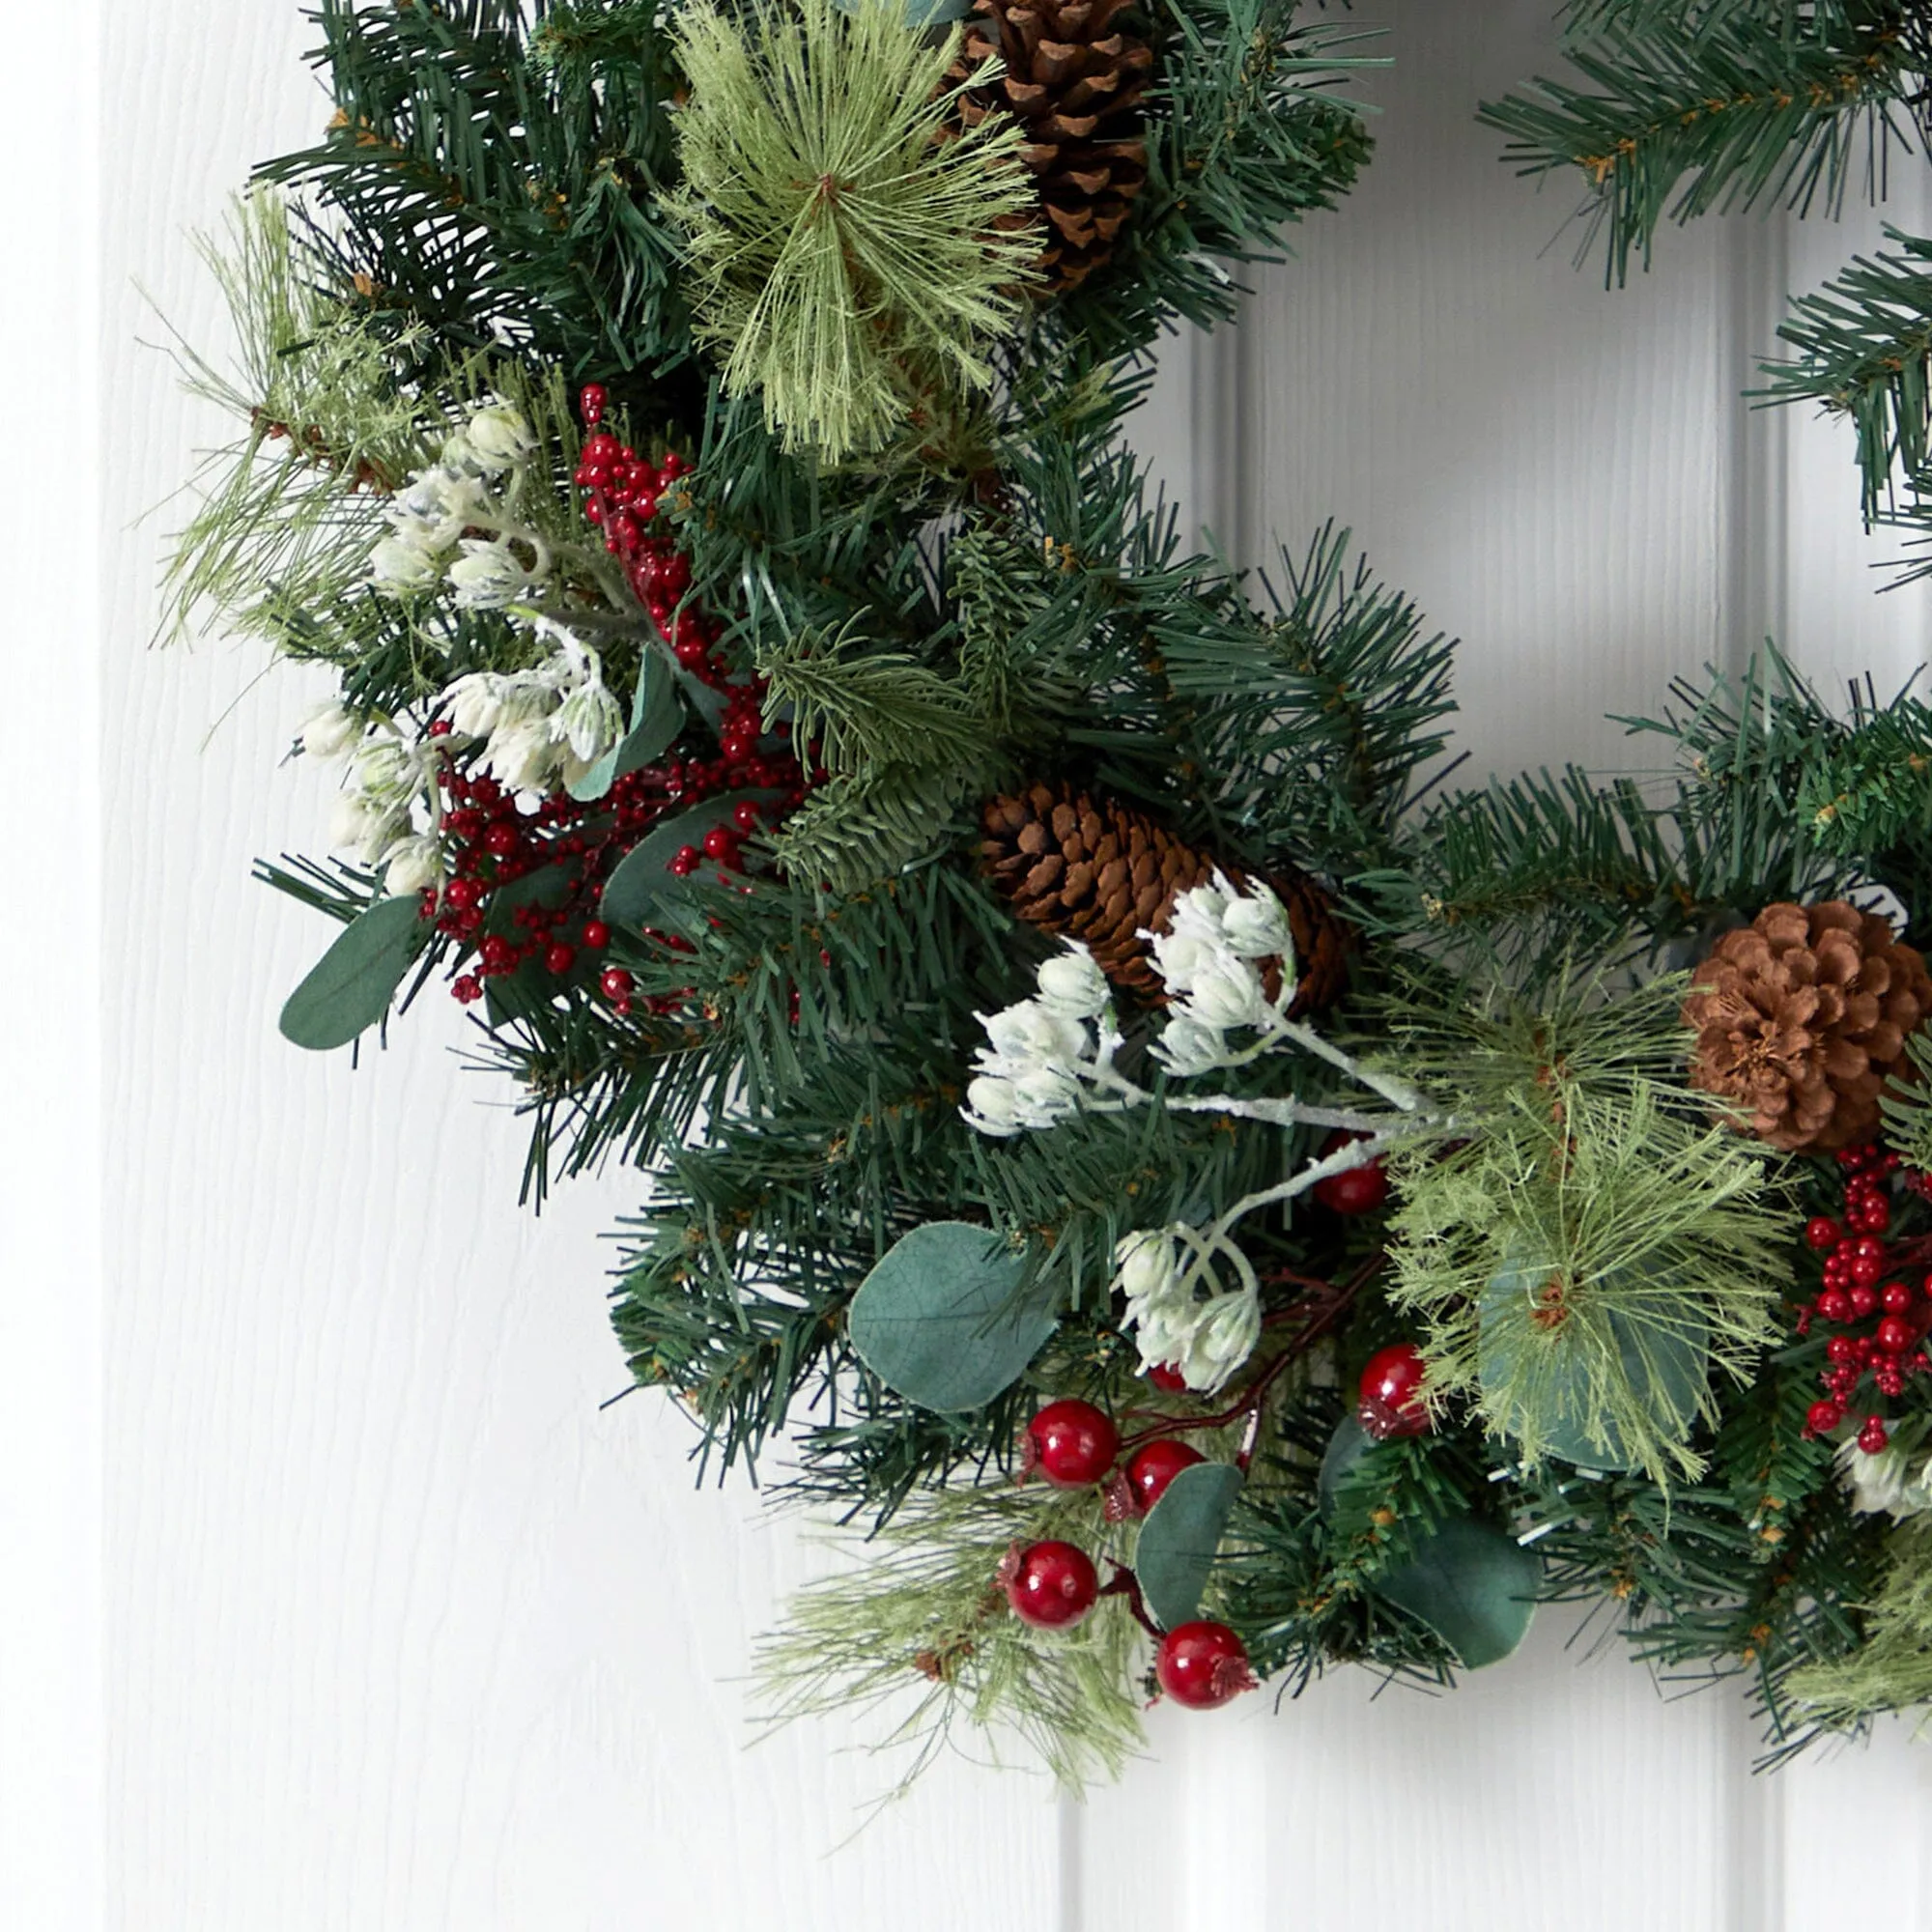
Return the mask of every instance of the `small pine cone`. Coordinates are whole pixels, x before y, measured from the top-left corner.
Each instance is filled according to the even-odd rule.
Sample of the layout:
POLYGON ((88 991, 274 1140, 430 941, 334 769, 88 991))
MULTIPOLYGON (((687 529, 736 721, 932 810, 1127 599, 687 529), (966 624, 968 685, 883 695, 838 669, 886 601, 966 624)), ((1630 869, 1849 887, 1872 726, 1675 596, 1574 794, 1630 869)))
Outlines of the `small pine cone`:
POLYGON ((1141 103, 1152 58, 1151 48, 1132 36, 1108 30, 1126 0, 973 0, 978 18, 968 24, 952 80, 966 83, 989 58, 1000 57, 1006 71, 997 85, 961 97, 959 118, 969 128, 1001 109, 1015 115, 1026 132, 1020 156, 1036 178, 1047 234, 1038 266, 1051 294, 1071 290, 1107 260, 1148 176, 1141 103))
POLYGON ((1780 902, 1764 910, 1750 925, 1726 934, 1696 972, 1683 1014, 1695 1033, 1690 1084, 1740 1107, 1756 1136, 1781 1151, 1833 1151, 1871 1136, 1880 1122, 1879 1094, 1887 1077, 1901 1066, 1906 1037, 1932 1009, 1932 979, 1918 951, 1899 942, 1886 920, 1836 899, 1808 907, 1780 902))
MULTIPOLYGON (((1217 869, 1236 888, 1249 885, 1251 874, 1192 846, 1149 815, 1114 800, 1095 800, 1071 788, 1037 783, 1019 795, 994 797, 983 806, 981 854, 988 870, 1021 918, 1086 946, 1113 983, 1159 1003, 1165 992, 1143 930, 1165 931, 1178 895, 1211 881, 1217 869)), ((1346 983, 1349 932, 1324 893, 1305 874, 1291 869, 1265 877, 1286 908, 1300 978, 1289 1012, 1298 1015, 1332 1006, 1346 983)), ((1269 963, 1270 993, 1278 989, 1278 966, 1269 963)))

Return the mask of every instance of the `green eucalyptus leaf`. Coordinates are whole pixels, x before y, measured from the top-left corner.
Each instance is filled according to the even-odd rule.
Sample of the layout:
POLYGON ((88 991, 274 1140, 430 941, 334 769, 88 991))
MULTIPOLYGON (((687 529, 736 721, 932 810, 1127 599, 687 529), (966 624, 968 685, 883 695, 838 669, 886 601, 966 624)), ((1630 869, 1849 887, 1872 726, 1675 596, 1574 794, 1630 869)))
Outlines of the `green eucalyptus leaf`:
POLYGON ((1012 1303, 1025 1264, 1001 1237, 982 1226, 953 1221, 926 1223, 907 1234, 876 1264, 857 1292, 848 1313, 848 1334, 862 1360, 889 1388, 918 1406, 945 1413, 983 1406, 1016 1380, 1058 1323, 1052 1309, 1012 1303))
POLYGON ((1354 1415, 1347 1415, 1338 1425, 1324 1452, 1318 1475, 1318 1494, 1323 1511, 1331 1507, 1343 1478, 1363 1457, 1378 1445, 1354 1415))
POLYGON ((326 1051, 347 1044, 384 1016, 391 1000, 429 933, 413 894, 380 899, 351 922, 288 999, 280 1012, 280 1032, 293 1043, 307 1050, 326 1051))
POLYGON ((1532 1620, 1542 1569, 1538 1558, 1503 1529, 1470 1517, 1448 1519, 1419 1544, 1412 1559, 1377 1580, 1375 1591, 1425 1623, 1450 1647, 1465 1669, 1474 1670, 1505 1659, 1520 1645, 1532 1620))
POLYGON ((746 802, 767 806, 784 795, 773 789, 756 789, 720 795, 658 824, 620 861, 604 887, 599 908, 606 923, 632 931, 651 923, 661 908, 680 895, 686 882, 669 868, 672 861, 685 845, 701 847, 707 832, 731 823, 735 807, 746 802))
POLYGON ((660 652, 648 649, 643 656, 627 732, 623 739, 568 787, 572 798, 590 802, 605 796, 615 780, 649 763, 671 745, 685 725, 685 710, 677 689, 677 679, 660 652))
MULTIPOLYGON (((1616 1347, 1621 1375, 1633 1396, 1648 1410, 1661 1435, 1682 1441, 1690 1435, 1709 1384, 1709 1328, 1702 1317, 1687 1306, 1670 1324, 1638 1321, 1613 1309, 1604 1319, 1616 1347)), ((1636 1468, 1641 1461, 1590 1383, 1605 1369, 1561 1330, 1531 1345, 1550 1350, 1539 1386, 1544 1393, 1535 1413, 1544 1454, 1588 1468, 1621 1471, 1636 1468)), ((1479 1338, 1479 1376, 1485 1391, 1521 1383, 1521 1364, 1496 1321, 1485 1321, 1479 1338)), ((1528 1294, 1547 1268, 1512 1262, 1496 1272, 1482 1298, 1483 1313, 1528 1294)))
POLYGON ((1243 1485, 1242 1472, 1231 1464, 1202 1462, 1178 1472, 1145 1518, 1136 1546, 1134 1567, 1146 1606, 1156 1622, 1169 1631, 1192 1617, 1199 1605, 1236 1500, 1243 1485))

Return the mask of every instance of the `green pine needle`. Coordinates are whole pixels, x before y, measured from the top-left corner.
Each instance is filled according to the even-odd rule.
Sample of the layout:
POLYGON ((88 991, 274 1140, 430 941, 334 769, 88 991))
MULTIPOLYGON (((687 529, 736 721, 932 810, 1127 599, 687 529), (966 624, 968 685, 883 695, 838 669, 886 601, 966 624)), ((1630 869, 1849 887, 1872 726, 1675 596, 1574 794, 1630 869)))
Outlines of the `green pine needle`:
POLYGON ((760 4, 746 21, 703 0, 677 19, 678 44, 692 91, 677 122, 685 186, 668 205, 687 232, 701 336, 727 351, 723 376, 730 391, 761 390, 768 422, 793 449, 814 446, 832 463, 882 445, 918 412, 922 395, 988 388, 994 377, 987 347, 1013 327, 1037 237, 1020 218, 1036 207, 1032 182, 1018 159, 1019 124, 998 116, 956 137, 948 121, 961 89, 947 80, 960 36, 935 45, 894 0, 865 0, 849 14, 828 0, 804 0, 796 16, 760 4))
POLYGON ((1662 1488, 1702 1472, 1704 1459, 1689 1442, 1691 1424, 1718 1416, 1709 1387, 1694 1392, 1686 1415, 1658 1392, 1686 1393, 1669 1371, 1688 1350, 1742 1382, 1776 1333, 1770 1315, 1784 1267, 1778 1237, 1790 1234, 1756 1147, 1674 1092, 1686 1041, 1677 1014, 1685 981, 1672 976, 1609 1003, 1588 982, 1570 985, 1540 1011, 1497 996, 1487 1009, 1433 1014, 1421 1006, 1395 1014, 1405 1071, 1451 1098, 1462 1147, 1407 1151, 1391 1162, 1403 1204, 1392 1219, 1395 1304, 1427 1319, 1431 1390, 1472 1399, 1490 1430, 1532 1468, 1567 1435, 1606 1448, 1615 1443, 1662 1488))
POLYGON ((863 1566, 810 1587, 792 1601, 789 1626, 762 1645, 758 1668, 770 1721, 849 1709, 893 1711, 895 1720, 878 1747, 911 1752, 900 1791, 941 1751, 978 1734, 996 1756, 1000 1733, 1016 1736, 1062 1785, 1076 1792, 1098 1776, 1115 1779, 1143 1742, 1139 1712, 1129 1685, 1143 1635, 1120 1597, 1103 1600, 1082 1622, 1064 1632, 1033 1631, 1010 1612, 994 1578, 1001 1559, 1013 1545, 1062 1537, 1093 1549, 1106 1537, 1096 1492, 1066 1495, 1003 1487, 927 1492, 916 1497, 873 1539, 855 1548, 863 1566))
POLYGON ((1932 1706, 1932 1518, 1918 1517, 1902 1523, 1889 1538, 1889 1567, 1878 1595, 1868 1608, 1867 1639, 1861 1647, 1835 1661, 1813 1664, 1791 1675, 1789 1691, 1815 1720, 1829 1729, 1855 1729, 1875 1715, 1932 1706))

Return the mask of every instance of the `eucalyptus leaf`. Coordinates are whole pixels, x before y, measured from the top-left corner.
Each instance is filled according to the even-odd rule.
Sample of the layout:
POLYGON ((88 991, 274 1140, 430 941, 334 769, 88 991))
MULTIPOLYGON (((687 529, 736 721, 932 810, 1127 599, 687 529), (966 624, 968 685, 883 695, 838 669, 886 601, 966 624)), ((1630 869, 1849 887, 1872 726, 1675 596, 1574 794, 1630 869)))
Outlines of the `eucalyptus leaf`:
POLYGON ((297 1046, 315 1051, 327 1051, 349 1043, 382 1018, 429 932, 413 894, 380 899, 351 922, 284 1004, 279 1020, 280 1033, 297 1046))
POLYGON ((848 1336, 864 1363, 890 1388, 917 1406, 943 1412, 969 1410, 985 1405, 1015 1381, 1058 1324, 1052 1308, 1012 1304, 1025 1265, 1002 1238, 984 1227, 953 1220, 923 1224, 903 1236, 874 1266, 854 1296, 848 1315, 848 1336))
POLYGON ((601 916, 611 925, 634 930, 649 923, 660 906, 677 896, 685 881, 669 867, 680 849, 688 845, 701 848, 707 832, 730 824, 736 806, 745 803, 768 805, 783 797, 778 790, 760 789, 722 794, 658 824, 620 861, 604 887, 600 904, 601 916))
POLYGON ((1318 1475, 1318 1492, 1321 1507, 1325 1510, 1331 1507, 1343 1478, 1377 1443, 1353 1414, 1344 1417, 1337 1427, 1324 1452, 1318 1475))
POLYGON ((1171 1630, 1195 1615, 1236 1500, 1243 1485, 1243 1474, 1230 1463, 1201 1463, 1182 1469, 1174 1476, 1144 1520, 1135 1551, 1134 1567, 1147 1609, 1164 1629, 1171 1630))
POLYGON ((685 725, 685 711, 677 690, 677 678, 657 650, 647 650, 643 656, 627 732, 623 739, 568 787, 572 797, 590 802, 606 796, 614 781, 650 762, 671 745, 685 725))
POLYGON ((1411 1560, 1376 1580, 1376 1592, 1421 1620, 1448 1645, 1465 1669, 1474 1670, 1506 1659, 1520 1646, 1532 1621, 1541 1573, 1540 1560, 1503 1529, 1470 1517, 1448 1519, 1419 1544, 1411 1560))
MULTIPOLYGON (((1687 1307, 1671 1325, 1637 1321, 1612 1309, 1605 1318, 1629 1389, 1650 1413, 1661 1435, 1680 1440, 1689 1438, 1707 1390, 1709 1378, 1709 1329, 1700 1316, 1687 1307)), ((1638 1466, 1641 1461, 1591 1387, 1592 1361, 1559 1332, 1542 1344, 1552 1351, 1543 1382, 1548 1394, 1536 1416, 1544 1454, 1591 1469, 1625 1471, 1638 1466)), ((1518 1380, 1519 1365, 1494 1321, 1485 1321, 1479 1340, 1479 1377, 1486 1390, 1518 1380)), ((1513 1262, 1493 1275, 1482 1299, 1485 1313, 1501 1300, 1526 1295, 1546 1269, 1513 1262)))

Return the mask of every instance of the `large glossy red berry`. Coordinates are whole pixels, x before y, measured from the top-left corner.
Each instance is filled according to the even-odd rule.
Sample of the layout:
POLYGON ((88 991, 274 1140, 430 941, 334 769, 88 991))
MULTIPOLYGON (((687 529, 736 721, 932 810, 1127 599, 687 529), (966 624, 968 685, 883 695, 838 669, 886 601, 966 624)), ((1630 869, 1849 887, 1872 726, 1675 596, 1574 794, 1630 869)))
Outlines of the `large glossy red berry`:
POLYGON ((1427 1433, 1432 1422, 1421 1393, 1427 1368, 1420 1350, 1411 1343, 1396 1343, 1376 1352, 1365 1367, 1359 1383, 1360 1403, 1357 1418, 1364 1431, 1378 1439, 1427 1433))
POLYGON ((1075 1488, 1098 1482, 1112 1466, 1118 1454, 1119 1438, 1114 1423, 1094 1405, 1075 1399, 1062 1399, 1040 1409, 1028 1424, 1027 1469, 1036 1469, 1056 1487, 1075 1488))
POLYGON ((1075 1545, 1060 1541, 1044 1541, 1016 1551, 1001 1568, 1001 1580, 1014 1613, 1024 1622, 1037 1628, 1062 1628, 1077 1622, 1092 1608, 1098 1596, 1098 1577, 1091 1558, 1075 1545))
POLYGON ((1911 1322, 1896 1315, 1888 1315, 1879 1323, 1876 1330, 1876 1339, 1881 1350, 1890 1354, 1902 1354, 1915 1346, 1918 1338, 1917 1331, 1911 1322))
POLYGON ((1834 1430, 1843 1419, 1843 1410, 1839 1405, 1827 1399, 1821 1399, 1811 1405, 1807 1412, 1806 1427, 1812 1435, 1823 1435, 1834 1430))
POLYGON ((1858 1447, 1867 1455, 1876 1456, 1882 1454, 1889 1444, 1889 1433, 1884 1422, 1880 1417, 1874 1415, 1868 1417, 1861 1429, 1857 1439, 1858 1447))
MULTIPOLYGON (((1372 1213, 1383 1206, 1389 1193, 1389 1180, 1379 1159, 1328 1176, 1314 1185, 1314 1199, 1330 1209, 1349 1217, 1372 1213)), ((1365 1138, 1361 1135, 1339 1130, 1328 1138, 1321 1151, 1323 1157, 1335 1153, 1351 1141, 1365 1138)))
POLYGON ((1813 1249, 1821 1252, 1829 1250, 1835 1246, 1841 1237, 1841 1231, 1838 1223, 1830 1217, 1816 1216, 1807 1221, 1804 1233, 1807 1244, 1813 1249))
POLYGON ((1179 1471, 1206 1461, 1202 1453, 1184 1442, 1172 1438, 1159 1438, 1144 1445, 1130 1459, 1126 1471, 1129 1488, 1136 1507, 1143 1513, 1151 1510, 1179 1471))
POLYGON ((1244 1647, 1232 1630, 1217 1622, 1199 1620, 1179 1625, 1163 1637, 1156 1654, 1155 1674, 1162 1690, 1183 1706, 1194 1709, 1214 1709, 1256 1685, 1244 1647))

